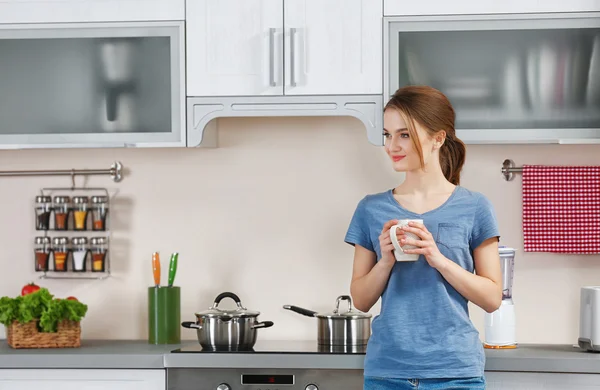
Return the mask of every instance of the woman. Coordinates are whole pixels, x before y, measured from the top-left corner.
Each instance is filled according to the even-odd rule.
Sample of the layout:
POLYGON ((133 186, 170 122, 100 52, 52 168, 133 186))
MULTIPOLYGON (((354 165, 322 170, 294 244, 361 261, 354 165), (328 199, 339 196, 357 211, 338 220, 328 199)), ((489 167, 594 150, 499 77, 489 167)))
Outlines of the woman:
POLYGON ((366 196, 359 202, 344 240, 355 247, 351 292, 355 307, 366 312, 382 297, 381 312, 372 322, 372 332, 365 359, 364 390, 441 389, 485 389, 484 367, 485 357, 479 334, 469 318, 468 307, 469 300, 489 313, 495 311, 501 303, 501 275, 498 248, 499 233, 493 207, 484 196, 459 185, 460 172, 465 159, 465 145, 456 137, 454 127, 455 113, 448 99, 438 90, 424 86, 408 86, 398 90, 384 108, 385 151, 389 156, 395 171, 407 173, 404 182, 392 190, 366 196), (411 222, 408 226, 397 230, 400 246, 413 245, 418 248, 404 251, 420 255, 416 262, 396 262, 388 230, 401 219, 423 219, 423 224, 411 222), (419 236, 418 240, 407 237, 403 232, 411 232, 419 236))

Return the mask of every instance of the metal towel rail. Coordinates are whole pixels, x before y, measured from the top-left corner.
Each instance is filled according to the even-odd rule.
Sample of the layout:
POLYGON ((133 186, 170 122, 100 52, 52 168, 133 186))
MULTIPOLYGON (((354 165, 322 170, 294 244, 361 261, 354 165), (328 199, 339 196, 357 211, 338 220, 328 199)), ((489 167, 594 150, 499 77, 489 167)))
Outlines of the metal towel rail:
POLYGON ((93 175, 108 175, 112 178, 114 182, 118 182, 122 180, 122 174, 123 166, 118 160, 111 165, 110 169, 81 169, 59 170, 33 170, 11 171, 0 171, 0 176, 70 176, 73 178, 78 175, 80 176, 93 175))
POLYGON ((506 181, 510 181, 514 179, 514 174, 517 173, 522 173, 522 168, 520 167, 515 167, 515 164, 513 160, 507 159, 503 161, 502 169, 502 173, 506 181))

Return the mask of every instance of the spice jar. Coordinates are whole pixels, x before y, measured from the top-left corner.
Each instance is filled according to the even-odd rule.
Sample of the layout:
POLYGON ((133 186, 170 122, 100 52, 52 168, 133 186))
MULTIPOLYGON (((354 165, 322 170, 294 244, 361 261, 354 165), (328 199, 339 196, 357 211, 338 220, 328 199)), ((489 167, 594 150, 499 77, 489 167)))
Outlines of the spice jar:
POLYGON ((72 262, 73 270, 79 272, 84 272, 86 269, 86 260, 89 249, 88 248, 88 241, 86 237, 75 237, 71 239, 72 245, 72 262))
POLYGON ((36 218, 36 230, 48 230, 50 223, 50 216, 52 208, 51 196, 36 196, 35 202, 36 202, 35 208, 36 218))
POLYGON ((92 237, 90 243, 91 241, 92 263, 92 272, 105 272, 105 268, 107 252, 108 249, 107 244, 107 238, 103 237, 92 237))
POLYGON ((67 259, 69 251, 69 239, 66 237, 53 237, 53 249, 54 267, 54 271, 61 272, 67 271, 67 259))
POLYGON ((79 196, 73 198, 74 222, 74 229, 79 231, 86 230, 86 225, 88 210, 88 196, 79 196))
POLYGON ((54 226, 55 230, 68 230, 68 219, 70 208, 70 198, 67 196, 54 196, 54 216, 55 224, 54 226))
POLYGON ((49 256, 51 249, 50 245, 51 241, 49 237, 35 237, 35 244, 34 248, 35 258, 35 272, 43 272, 48 271, 48 264, 49 256))
POLYGON ((92 227, 94 231, 104 231, 106 228, 106 219, 108 211, 108 198, 105 196, 94 196, 91 198, 92 208, 92 227))

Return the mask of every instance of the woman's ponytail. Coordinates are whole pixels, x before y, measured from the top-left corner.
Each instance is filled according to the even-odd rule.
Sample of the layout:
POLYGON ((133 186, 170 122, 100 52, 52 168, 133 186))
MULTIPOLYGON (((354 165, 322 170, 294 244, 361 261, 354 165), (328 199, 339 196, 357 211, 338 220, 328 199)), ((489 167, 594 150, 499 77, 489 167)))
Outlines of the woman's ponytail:
POLYGON ((453 184, 458 185, 460 184, 460 173, 466 157, 466 148, 464 143, 459 139, 451 135, 447 135, 444 143, 440 149, 440 164, 445 177, 449 181, 453 184))

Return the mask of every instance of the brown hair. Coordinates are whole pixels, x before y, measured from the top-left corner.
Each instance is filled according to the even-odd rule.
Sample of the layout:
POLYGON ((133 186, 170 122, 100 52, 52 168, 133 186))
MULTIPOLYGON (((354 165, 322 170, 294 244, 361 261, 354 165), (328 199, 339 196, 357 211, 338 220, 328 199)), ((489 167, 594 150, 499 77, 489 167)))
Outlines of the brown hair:
POLYGON ((418 122, 432 137, 442 130, 446 131, 446 137, 440 151, 440 165, 447 180, 456 185, 460 183, 460 172, 465 161, 466 151, 465 144, 455 136, 455 112, 449 100, 443 93, 436 89, 428 86, 406 86, 397 90, 386 105, 384 110, 391 109, 397 110, 406 123, 412 142, 419 155, 422 169, 424 166, 424 162, 421 144, 420 144, 414 122, 418 122))

